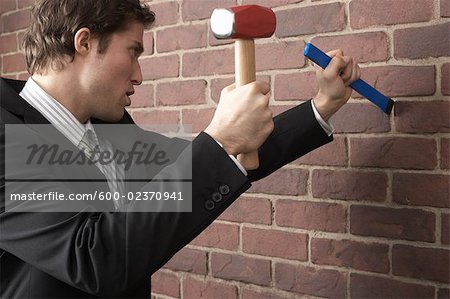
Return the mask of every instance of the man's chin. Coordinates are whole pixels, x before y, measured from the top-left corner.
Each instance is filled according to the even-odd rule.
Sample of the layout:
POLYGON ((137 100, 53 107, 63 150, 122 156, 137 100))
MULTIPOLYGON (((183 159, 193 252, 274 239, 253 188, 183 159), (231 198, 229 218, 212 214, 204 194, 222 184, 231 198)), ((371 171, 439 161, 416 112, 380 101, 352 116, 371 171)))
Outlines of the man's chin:
POLYGON ((93 117, 101 121, 111 123, 116 123, 118 122, 124 117, 125 109, 121 109, 120 111, 114 111, 115 113, 104 114, 96 116, 93 117))

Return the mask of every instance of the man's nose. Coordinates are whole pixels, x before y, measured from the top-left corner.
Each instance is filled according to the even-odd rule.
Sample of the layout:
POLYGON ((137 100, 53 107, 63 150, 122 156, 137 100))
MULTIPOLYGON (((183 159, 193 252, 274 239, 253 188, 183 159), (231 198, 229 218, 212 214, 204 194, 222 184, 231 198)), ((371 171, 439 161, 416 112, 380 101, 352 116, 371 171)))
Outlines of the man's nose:
POLYGON ((141 85, 143 80, 142 71, 141 72, 141 67, 138 61, 137 61, 134 66, 131 81, 133 85, 141 85))

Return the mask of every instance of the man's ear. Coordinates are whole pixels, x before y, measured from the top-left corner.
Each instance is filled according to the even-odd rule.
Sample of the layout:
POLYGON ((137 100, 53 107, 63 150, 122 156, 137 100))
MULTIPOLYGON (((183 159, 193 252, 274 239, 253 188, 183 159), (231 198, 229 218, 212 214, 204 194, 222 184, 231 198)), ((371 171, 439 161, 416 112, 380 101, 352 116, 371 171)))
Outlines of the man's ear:
POLYGON ((90 30, 89 28, 83 27, 77 31, 74 38, 74 42, 75 52, 83 56, 87 54, 91 51, 92 51, 93 41, 93 35, 90 30))

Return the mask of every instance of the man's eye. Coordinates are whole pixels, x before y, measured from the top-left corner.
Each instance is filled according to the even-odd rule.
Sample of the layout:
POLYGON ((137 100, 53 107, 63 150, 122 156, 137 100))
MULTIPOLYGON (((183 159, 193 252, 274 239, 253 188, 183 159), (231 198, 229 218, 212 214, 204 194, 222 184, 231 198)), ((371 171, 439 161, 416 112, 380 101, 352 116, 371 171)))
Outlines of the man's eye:
POLYGON ((137 57, 141 56, 140 55, 139 50, 136 48, 132 48, 131 51, 132 56, 137 57))

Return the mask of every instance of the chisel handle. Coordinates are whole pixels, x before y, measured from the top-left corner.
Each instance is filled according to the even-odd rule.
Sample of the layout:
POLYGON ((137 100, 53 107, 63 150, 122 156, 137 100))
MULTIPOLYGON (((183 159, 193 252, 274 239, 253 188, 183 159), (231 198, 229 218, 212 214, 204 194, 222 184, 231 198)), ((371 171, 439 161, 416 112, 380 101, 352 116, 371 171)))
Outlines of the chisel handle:
MULTIPOLYGON (((365 97, 380 108, 384 112, 389 115, 391 112, 395 101, 384 95, 364 81, 363 79, 358 79, 349 86, 356 91, 361 95, 365 97)), ((324 69, 327 67, 331 60, 331 58, 319 49, 310 43, 308 43, 304 50, 304 55, 318 65, 324 69)))

